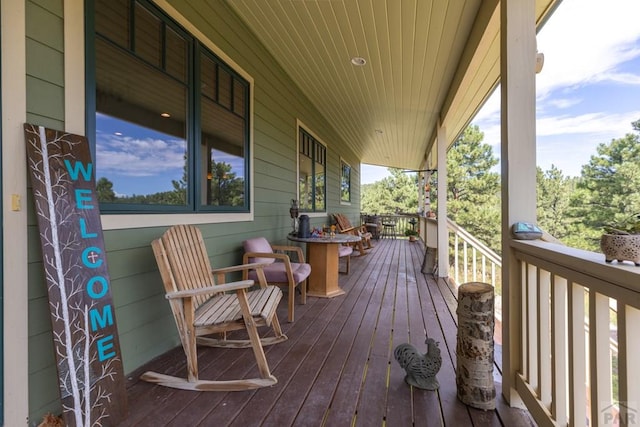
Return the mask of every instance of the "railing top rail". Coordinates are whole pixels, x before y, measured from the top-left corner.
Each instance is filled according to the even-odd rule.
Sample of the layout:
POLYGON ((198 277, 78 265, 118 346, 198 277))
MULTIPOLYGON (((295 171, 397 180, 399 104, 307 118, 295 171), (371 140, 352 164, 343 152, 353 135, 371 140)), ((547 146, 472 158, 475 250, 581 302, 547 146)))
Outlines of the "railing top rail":
POLYGON ((501 256, 496 253, 477 239, 471 234, 463 228, 447 217, 448 229, 460 235, 465 240, 472 244, 477 249, 485 256, 500 267, 502 267, 501 256))
POLYGON ((510 246, 517 252, 536 258, 556 267, 559 272, 565 271, 566 273, 575 272, 575 276, 591 277, 600 282, 620 287, 638 294, 640 290, 640 268, 630 264, 615 263, 610 265, 604 261, 604 254, 582 250, 562 245, 535 240, 528 241, 512 240, 510 246))

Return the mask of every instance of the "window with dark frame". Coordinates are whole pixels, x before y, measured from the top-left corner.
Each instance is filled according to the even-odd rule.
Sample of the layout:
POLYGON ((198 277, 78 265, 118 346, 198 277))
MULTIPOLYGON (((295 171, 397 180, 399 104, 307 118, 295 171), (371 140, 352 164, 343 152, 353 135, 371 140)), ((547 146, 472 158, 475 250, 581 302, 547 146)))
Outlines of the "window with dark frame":
POLYGON ((95 128, 94 150, 97 194, 103 211, 249 212, 249 83, 213 53, 151 3, 145 0, 94 0, 94 65, 88 63, 88 70, 95 69, 95 115, 88 118, 95 128))
POLYGON ((302 212, 326 212, 326 147, 315 138, 307 131, 300 127, 299 132, 299 207, 302 212))
POLYGON ((351 201, 351 166, 345 162, 341 158, 341 178, 340 197, 340 201, 350 203, 351 201))

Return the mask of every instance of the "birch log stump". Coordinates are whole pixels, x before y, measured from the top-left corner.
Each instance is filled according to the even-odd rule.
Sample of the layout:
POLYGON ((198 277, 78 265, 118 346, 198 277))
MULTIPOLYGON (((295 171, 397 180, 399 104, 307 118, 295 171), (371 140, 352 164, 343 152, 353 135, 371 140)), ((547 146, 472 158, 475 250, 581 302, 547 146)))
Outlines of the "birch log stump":
POLYGON ((457 395, 462 402, 477 409, 490 410, 495 409, 495 389, 493 377, 494 359, 494 290, 492 286, 486 283, 472 282, 461 285, 458 290, 458 306, 457 310, 458 322, 457 345, 457 368, 456 373, 457 395))

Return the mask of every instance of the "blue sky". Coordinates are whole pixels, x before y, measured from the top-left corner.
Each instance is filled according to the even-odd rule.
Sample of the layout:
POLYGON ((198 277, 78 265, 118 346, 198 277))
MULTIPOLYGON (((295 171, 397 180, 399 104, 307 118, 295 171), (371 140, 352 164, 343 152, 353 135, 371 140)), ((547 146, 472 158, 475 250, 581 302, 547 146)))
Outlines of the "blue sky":
MULTIPOLYGON (((184 177, 185 155, 187 144, 185 140, 119 119, 98 113, 96 117, 97 134, 96 139, 97 151, 96 180, 106 176, 113 184, 113 188, 118 196, 151 194, 157 192, 174 190, 172 180, 180 181, 184 177)), ((212 158, 217 162, 225 162, 232 166, 232 171, 239 177, 244 177, 244 159, 213 149, 212 158)))
MULTIPOLYGON (((632 131, 631 122, 640 119, 640 0, 563 0, 554 14, 540 31, 537 38, 538 51, 545 55, 543 71, 536 76, 537 116, 537 165, 547 171, 553 164, 567 176, 580 175, 581 166, 588 163, 590 156, 596 154, 597 145, 619 138, 632 131)), ((496 157, 500 151, 500 92, 498 88, 471 123, 478 125, 485 136, 484 141, 492 146, 496 157)), ((379 180, 388 175, 385 168, 363 165, 361 182, 365 184, 379 180)))

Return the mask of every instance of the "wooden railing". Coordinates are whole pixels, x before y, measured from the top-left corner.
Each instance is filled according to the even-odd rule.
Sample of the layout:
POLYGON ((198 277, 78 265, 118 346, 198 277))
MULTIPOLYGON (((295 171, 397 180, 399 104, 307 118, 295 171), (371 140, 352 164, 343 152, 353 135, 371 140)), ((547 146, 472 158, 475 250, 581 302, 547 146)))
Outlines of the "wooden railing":
POLYGON ((361 223, 367 223, 367 217, 376 216, 381 223, 385 223, 394 224, 394 227, 387 230, 390 236, 405 236, 405 230, 410 229, 418 230, 420 226, 419 216, 416 214, 379 214, 375 215, 361 214, 361 223))
MULTIPOLYGON (((518 392, 539 425, 601 426, 640 425, 640 363, 634 361, 640 354, 640 340, 637 333, 640 329, 640 269, 630 264, 606 264, 602 254, 578 250, 561 245, 540 241, 512 241, 516 261, 517 279, 509 288, 520 297, 511 301, 512 309, 519 314, 519 324, 511 327, 512 341, 521 343, 515 383, 518 392)), ((496 318, 500 320, 500 289, 502 261, 500 257, 452 221, 448 221, 451 277, 458 284, 472 280, 490 283, 496 286, 496 318)))
POLYGON ((457 284, 465 283, 469 281, 481 281, 493 285, 496 290, 496 295, 500 295, 501 272, 502 262, 501 257, 463 228, 448 218, 449 243, 450 249, 450 262, 452 273, 452 277, 457 284))
POLYGON ((516 262, 518 282, 509 284, 519 297, 520 306, 511 308, 520 313, 520 328, 513 327, 511 340, 521 341, 519 370, 515 379, 516 389, 539 425, 612 426, 640 424, 640 364, 635 359, 640 353, 640 340, 637 333, 640 329, 640 269, 629 264, 605 264, 603 255, 539 241, 512 241, 516 262))

